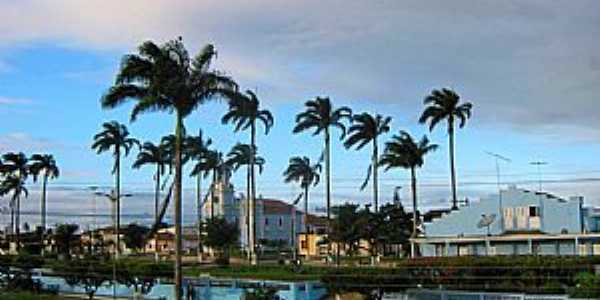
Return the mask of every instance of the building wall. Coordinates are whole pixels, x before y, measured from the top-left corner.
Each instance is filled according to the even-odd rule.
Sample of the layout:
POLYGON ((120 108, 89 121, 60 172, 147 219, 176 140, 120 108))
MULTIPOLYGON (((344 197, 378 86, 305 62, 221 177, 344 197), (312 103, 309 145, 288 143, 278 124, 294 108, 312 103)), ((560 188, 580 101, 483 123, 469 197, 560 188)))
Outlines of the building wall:
POLYGON ((496 218, 490 227, 491 234, 496 235, 509 231, 541 231, 546 233, 557 234, 562 232, 577 233, 582 231, 581 199, 560 200, 556 198, 552 198, 545 194, 538 194, 534 192, 528 192, 513 186, 501 192, 502 210, 500 208, 500 203, 498 195, 493 195, 471 205, 452 212, 442 217, 424 225, 426 236, 451 236, 486 235, 487 228, 478 228, 477 226, 482 214, 488 215, 495 214, 496 218), (539 217, 529 216, 530 207, 537 207, 539 217))

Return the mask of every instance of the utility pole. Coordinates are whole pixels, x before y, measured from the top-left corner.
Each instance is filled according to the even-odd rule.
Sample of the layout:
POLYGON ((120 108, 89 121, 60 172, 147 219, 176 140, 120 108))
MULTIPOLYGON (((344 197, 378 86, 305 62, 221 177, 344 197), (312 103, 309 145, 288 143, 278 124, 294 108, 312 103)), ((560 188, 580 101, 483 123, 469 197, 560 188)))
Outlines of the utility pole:
POLYGON ((538 161, 529 162, 531 166, 532 165, 536 167, 537 168, 538 178, 538 204, 539 210, 540 226, 540 230, 543 230, 543 220, 544 204, 542 192, 542 174, 541 167, 548 164, 547 162, 538 160, 538 161))
POLYGON ((502 161, 508 163, 512 162, 511 161, 510 159, 502 155, 495 153, 486 151, 485 153, 495 159, 496 177, 497 181, 498 197, 499 211, 500 221, 500 225, 501 231, 504 231, 504 226, 503 205, 501 189, 501 185, 500 161, 502 161))

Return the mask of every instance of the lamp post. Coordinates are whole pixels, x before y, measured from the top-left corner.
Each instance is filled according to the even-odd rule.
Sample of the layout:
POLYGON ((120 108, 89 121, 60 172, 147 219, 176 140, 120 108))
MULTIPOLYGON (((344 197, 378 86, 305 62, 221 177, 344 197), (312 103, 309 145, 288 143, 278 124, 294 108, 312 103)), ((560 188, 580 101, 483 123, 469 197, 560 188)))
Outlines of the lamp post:
MULTIPOLYGON (((118 255, 119 251, 116 249, 120 248, 119 228, 117 227, 115 218, 116 210, 116 203, 117 197, 115 191, 111 189, 111 193, 95 192, 94 194, 97 196, 103 196, 109 199, 112 207, 112 217, 113 227, 116 238, 112 239, 116 241, 115 250, 113 254, 113 268, 112 272, 113 290, 113 299, 116 299, 116 286, 117 284, 116 277, 117 272, 116 261, 118 259, 118 255)), ((120 197, 123 198, 132 197, 132 194, 121 194, 120 197)))

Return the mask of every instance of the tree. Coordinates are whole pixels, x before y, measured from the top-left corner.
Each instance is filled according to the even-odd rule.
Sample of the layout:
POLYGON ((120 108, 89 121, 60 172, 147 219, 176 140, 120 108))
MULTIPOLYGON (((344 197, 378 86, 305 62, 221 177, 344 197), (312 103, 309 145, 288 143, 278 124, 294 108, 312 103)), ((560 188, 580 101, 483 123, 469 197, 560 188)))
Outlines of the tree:
MULTIPOLYGON (((200 128, 197 136, 187 136, 184 140, 184 148, 187 155, 190 159, 194 160, 197 164, 201 162, 205 157, 213 141, 209 138, 205 138, 201 129, 200 128)), ((200 228, 201 224, 201 209, 202 205, 201 186, 203 175, 201 172, 193 172, 189 175, 192 177, 196 177, 196 198, 197 210, 198 236, 200 236, 201 232, 200 228)), ((200 255, 200 247, 198 247, 198 255, 200 255)))
MULTIPOLYGON (((253 157, 254 152, 251 145, 238 143, 230 150, 227 156, 226 164, 230 165, 233 169, 233 171, 237 171, 242 166, 247 166, 246 179, 246 194, 249 200, 251 192, 251 164, 253 163, 259 167, 259 173, 262 173, 265 162, 265 159, 259 156, 253 157)), ((251 210, 250 201, 246 201, 246 230, 247 228, 246 236, 248 240, 248 255, 251 255, 249 240, 251 233, 251 229, 249 217, 251 210)))
POLYGON ((209 217, 212 218, 214 217, 214 204, 215 197, 214 192, 217 179, 217 175, 221 172, 224 167, 225 163, 223 159, 223 153, 219 151, 215 150, 207 150, 204 156, 201 160, 197 161, 192 170, 191 176, 197 176, 202 175, 204 178, 208 177, 212 172, 212 180, 210 190, 210 210, 209 217))
POLYGON ((379 158, 378 149, 378 137, 383 134, 388 132, 390 129, 389 123, 391 122, 391 117, 384 117, 378 114, 375 117, 367 112, 353 116, 353 124, 348 131, 348 137, 344 143, 345 148, 356 147, 356 150, 360 150, 367 144, 372 143, 372 150, 371 163, 368 168, 367 176, 361 187, 361 191, 365 188, 372 173, 373 181, 373 203, 376 213, 378 210, 378 169, 379 165, 378 162, 379 158))
POLYGON ((111 280, 109 275, 111 271, 110 266, 103 261, 93 258, 89 258, 87 259, 82 259, 72 260, 68 262, 55 264, 51 269, 62 277, 63 277, 66 283, 72 286, 81 286, 90 300, 94 299, 97 290, 106 282, 111 280))
POLYGON ((274 118, 269 110, 260 109, 260 102, 255 93, 247 89, 246 94, 236 93, 230 97, 228 112, 222 118, 222 124, 232 123, 235 124, 235 132, 242 130, 246 130, 250 129, 250 150, 252 150, 252 154, 250 157, 250 187, 249 202, 250 210, 249 221, 252 227, 249 238, 250 257, 252 263, 256 263, 255 251, 256 243, 256 233, 255 206, 256 191, 255 164, 257 148, 256 143, 256 133, 257 121, 261 122, 265 129, 265 136, 269 133, 270 128, 274 125, 274 118))
POLYGON ((451 178, 452 200, 452 210, 458 209, 457 202, 455 163, 454 145, 455 125, 456 120, 459 120, 459 128, 463 128, 471 115, 472 104, 468 102, 460 104, 460 96, 454 91, 450 89, 444 88, 440 90, 434 90, 423 100, 426 107, 418 121, 422 124, 429 123, 429 130, 432 131, 440 121, 447 120, 447 130, 449 141, 449 154, 451 178))
POLYGON ((56 244, 57 249, 58 253, 64 255, 66 259, 70 258, 71 250, 74 245, 79 241, 79 237, 75 234, 79 230, 79 226, 76 224, 60 224, 56 226, 53 234, 53 238, 56 244))
POLYGON ((160 193, 161 177, 165 172, 165 166, 168 162, 168 157, 164 147, 160 144, 156 145, 151 142, 145 142, 142 146, 133 165, 133 169, 138 169, 145 165, 154 165, 156 168, 154 177, 155 181, 154 201, 155 219, 156 221, 158 219, 159 211, 159 201, 160 193))
POLYGON ((234 246, 239 242, 239 227, 234 223, 229 223, 224 217, 214 217, 204 223, 204 229, 206 234, 202 236, 202 243, 207 246, 215 249, 220 252, 221 256, 218 260, 219 263, 228 264, 229 258, 229 249, 234 246))
POLYGON ((383 242, 384 250, 385 252, 386 245, 402 245, 402 250, 410 249, 407 247, 409 244, 409 239, 414 229, 412 215, 405 212, 404 208, 400 203, 399 205, 391 204, 387 204, 381 207, 379 211, 383 222, 378 231, 379 239, 383 242))
POLYGON ((414 239, 417 235, 417 184, 416 169, 421 167, 424 163, 424 159, 427 154, 435 150, 439 147, 434 144, 430 144, 427 137, 423 136, 420 141, 416 142, 408 132, 404 131, 400 131, 399 135, 394 135, 391 141, 386 143, 385 150, 380 162, 381 165, 385 166, 385 171, 396 168, 410 169, 411 178, 411 185, 413 208, 413 229, 412 236, 414 239))
POLYGON ((357 222, 360 216, 358 209, 359 205, 347 203, 339 206, 334 206, 332 210, 334 217, 332 221, 331 231, 328 236, 328 240, 337 244, 337 262, 339 265, 339 256, 341 248, 345 248, 346 252, 352 255, 358 251, 361 237, 361 223, 357 222))
MULTIPOLYGON (((331 206, 331 168, 330 164, 331 158, 330 131, 332 127, 339 128, 342 132, 340 139, 344 139, 346 132, 346 128, 342 122, 345 119, 351 119, 352 112, 350 108, 344 107, 334 109, 329 98, 316 97, 314 100, 310 100, 305 103, 306 111, 299 113, 296 117, 296 125, 293 130, 294 134, 313 129, 313 135, 317 135, 323 133, 324 139, 324 155, 326 176, 326 196, 327 216, 328 222, 331 218, 331 214, 330 210, 331 206)), ((330 249, 330 245, 328 245, 328 253, 330 249)))
POLYGON ((42 250, 43 246, 44 236, 46 232, 46 219, 47 185, 48 179, 57 179, 60 175, 60 171, 53 156, 48 154, 34 154, 30 159, 31 163, 30 167, 30 171, 33 176, 34 182, 37 181, 38 176, 42 176, 41 210, 42 244, 42 250))
POLYGON ((5 177, 1 184, 0 193, 1 197, 12 192, 12 196, 10 204, 11 212, 11 227, 16 238, 17 248, 20 249, 20 203, 22 195, 28 198, 28 191, 25 187, 26 181, 30 171, 27 157, 23 152, 17 153, 10 152, 3 155, 2 157, 3 163, 2 168, 2 172, 5 177))
POLYGON ((127 247, 137 252, 145 247, 145 235, 149 232, 149 228, 132 223, 125 228, 124 233, 124 242, 127 247))
POLYGON ((303 189, 303 193, 299 196, 304 196, 304 215, 305 233, 309 234, 309 228, 307 220, 308 208, 309 188, 312 186, 317 186, 320 180, 320 175, 322 168, 320 163, 312 164, 307 156, 299 157, 291 157, 287 168, 283 174, 285 183, 295 182, 300 183, 300 187, 303 189))
POLYGON ((94 142, 91 148, 96 151, 97 155, 111 150, 115 161, 111 173, 115 175, 115 190, 114 188, 115 198, 116 224, 115 228, 116 242, 116 257, 118 258, 121 252, 120 241, 120 220, 121 206, 120 202, 121 194, 121 152, 124 156, 128 156, 132 148, 137 145, 139 148, 139 142, 135 139, 130 137, 130 134, 126 126, 115 121, 103 123, 101 131, 94 136, 94 142))
POLYGON ((175 113, 175 153, 174 162, 175 168, 174 191, 175 213, 175 280, 174 299, 181 300, 182 272, 181 265, 182 243, 181 221, 182 217, 182 148, 184 129, 184 119, 190 115, 197 107, 219 96, 227 96, 229 91, 237 91, 237 84, 229 77, 218 71, 212 70, 210 66, 217 53, 214 45, 206 45, 195 58, 190 58, 181 38, 159 46, 150 40, 139 46, 138 54, 125 55, 117 75, 115 83, 103 97, 101 101, 104 108, 112 109, 131 99, 138 100, 131 113, 131 121, 135 121, 139 114, 156 111, 175 113))

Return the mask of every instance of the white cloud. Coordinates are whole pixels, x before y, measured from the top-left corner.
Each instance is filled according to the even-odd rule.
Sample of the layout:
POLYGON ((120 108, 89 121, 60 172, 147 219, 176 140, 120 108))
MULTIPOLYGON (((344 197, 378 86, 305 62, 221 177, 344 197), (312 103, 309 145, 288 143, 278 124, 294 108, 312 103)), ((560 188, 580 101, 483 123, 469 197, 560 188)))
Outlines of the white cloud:
POLYGON ((0 136, 0 153, 12 151, 15 152, 35 152, 39 151, 40 152, 54 150, 58 148, 62 148, 65 146, 63 144, 43 138, 33 137, 27 133, 17 132, 12 133, 8 133, 0 136))
POLYGON ((33 103, 33 101, 29 99, 21 98, 12 98, 0 96, 0 107, 5 106, 25 105, 29 105, 33 103))

